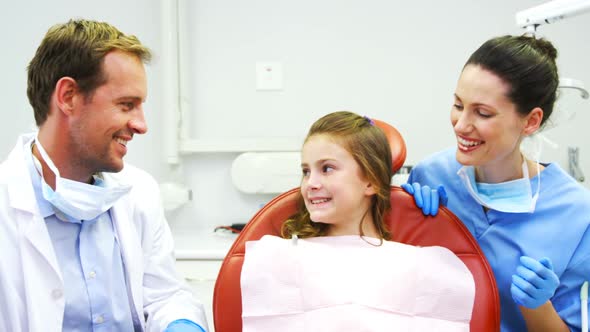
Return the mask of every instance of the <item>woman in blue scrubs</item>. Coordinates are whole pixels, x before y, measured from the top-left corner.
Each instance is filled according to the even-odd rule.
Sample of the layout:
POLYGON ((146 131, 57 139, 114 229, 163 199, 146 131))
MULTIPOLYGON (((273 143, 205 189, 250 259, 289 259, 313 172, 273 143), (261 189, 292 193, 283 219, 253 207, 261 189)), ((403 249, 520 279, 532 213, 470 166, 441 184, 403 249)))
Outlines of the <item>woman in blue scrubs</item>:
POLYGON ((556 163, 545 164, 524 157, 520 149, 521 141, 541 129, 552 113, 559 81, 556 64, 557 51, 549 41, 526 36, 504 36, 491 39, 480 46, 466 62, 457 84, 450 116, 457 142, 455 147, 437 153, 416 165, 404 187, 422 200, 420 185, 433 187, 443 185, 449 196, 448 208, 461 219, 478 241, 494 272, 500 294, 502 331, 580 331, 580 285, 590 278, 590 192, 582 187, 556 163))

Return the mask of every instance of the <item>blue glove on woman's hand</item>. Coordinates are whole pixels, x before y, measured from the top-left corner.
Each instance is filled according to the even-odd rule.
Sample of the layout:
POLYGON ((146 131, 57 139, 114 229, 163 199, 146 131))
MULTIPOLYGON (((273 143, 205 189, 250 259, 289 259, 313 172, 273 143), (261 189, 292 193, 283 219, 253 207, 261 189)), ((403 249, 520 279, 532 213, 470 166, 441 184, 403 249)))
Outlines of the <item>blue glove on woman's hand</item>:
POLYGON ((432 189, 426 185, 421 187, 417 181, 411 184, 407 183, 401 185, 402 188, 407 192, 413 195, 415 200, 416 205, 421 208, 424 215, 430 215, 434 216, 438 213, 439 205, 446 206, 448 199, 446 192, 441 184, 437 189, 432 189))
POLYGON ((164 331, 165 332, 205 332, 205 330, 199 325, 187 319, 179 319, 170 323, 164 331))
POLYGON ((520 259, 520 263, 516 270, 516 274, 512 275, 511 293, 513 300, 519 305, 529 308, 534 309, 540 306, 549 300, 554 294, 560 282, 558 277, 553 270, 552 264, 549 258, 543 258, 538 261, 530 257, 522 256, 520 259))

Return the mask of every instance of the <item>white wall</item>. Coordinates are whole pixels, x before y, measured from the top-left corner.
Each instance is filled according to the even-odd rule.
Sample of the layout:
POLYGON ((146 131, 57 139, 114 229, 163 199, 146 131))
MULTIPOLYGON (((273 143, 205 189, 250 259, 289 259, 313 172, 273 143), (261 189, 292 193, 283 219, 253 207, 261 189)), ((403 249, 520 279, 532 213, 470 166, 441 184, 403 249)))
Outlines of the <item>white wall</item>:
MULTIPOLYGON (((413 164, 431 153, 453 144, 454 140, 448 118, 456 80, 467 57, 486 39, 502 34, 522 32, 514 24, 514 12, 541 3, 529 0, 472 1, 308 0, 291 1, 263 0, 241 1, 217 0, 182 0, 186 9, 182 14, 191 44, 185 45, 191 65, 181 70, 189 88, 186 102, 190 107, 190 135, 194 138, 237 138, 258 137, 270 139, 281 137, 303 138, 310 124, 320 116, 333 111, 345 109, 385 120, 395 125, 402 133, 408 146, 408 163, 413 164), (278 92, 256 91, 254 69, 256 61, 281 61, 284 69, 284 89, 278 92)), ((33 124, 32 111, 26 98, 26 67, 48 26, 72 17, 83 17, 108 21, 127 33, 133 33, 154 50, 156 56, 149 68, 149 97, 146 105, 149 133, 132 142, 127 160, 150 171, 160 181, 180 180, 193 190, 194 200, 179 210, 169 214, 169 220, 181 250, 216 246, 218 241, 202 238, 217 225, 247 221, 270 196, 244 195, 232 187, 229 172, 234 153, 184 155, 179 166, 171 167, 165 163, 162 120, 166 109, 162 103, 161 24, 159 0, 108 0, 89 2, 67 0, 7 2, 3 0, 0 15, 0 27, 5 33, 0 71, 0 97, 3 103, 0 127, 0 156, 8 155, 18 133, 28 130, 33 124)), ((590 86, 590 47, 583 32, 590 31, 590 13, 541 28, 539 32, 554 42, 560 53, 558 60, 562 76, 580 79, 590 86)), ((583 172, 590 177, 590 147, 587 134, 590 114, 589 103, 572 97, 569 103, 579 109, 575 120, 546 134, 562 145, 558 151, 545 150, 545 159, 557 161, 566 167, 566 145, 580 146, 583 172)))

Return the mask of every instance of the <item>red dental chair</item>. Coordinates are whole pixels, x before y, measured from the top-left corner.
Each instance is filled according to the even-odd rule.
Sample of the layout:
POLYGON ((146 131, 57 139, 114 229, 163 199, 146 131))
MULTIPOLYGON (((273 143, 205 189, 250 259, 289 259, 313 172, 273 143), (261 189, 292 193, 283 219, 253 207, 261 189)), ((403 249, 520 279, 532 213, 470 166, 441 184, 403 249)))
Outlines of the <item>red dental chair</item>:
MULTIPOLYGON (((412 196, 399 187, 391 187, 391 211, 386 219, 394 241, 421 246, 441 246, 449 248, 463 261, 473 274, 476 288, 475 300, 470 327, 471 331, 479 332, 500 331, 500 304, 493 272, 474 238, 460 220, 445 207, 441 207, 437 216, 424 216, 416 206, 412 196)), ((240 276, 245 253, 245 242, 256 240, 267 234, 280 236, 282 223, 295 213, 299 188, 295 188, 278 196, 264 206, 247 224, 233 244, 222 264, 215 285, 213 303, 215 332, 238 332, 242 331, 240 276)), ((406 155, 405 144, 397 129, 384 122, 375 119, 375 124, 383 130, 388 138, 392 152, 393 170, 397 171, 404 163, 406 155)))

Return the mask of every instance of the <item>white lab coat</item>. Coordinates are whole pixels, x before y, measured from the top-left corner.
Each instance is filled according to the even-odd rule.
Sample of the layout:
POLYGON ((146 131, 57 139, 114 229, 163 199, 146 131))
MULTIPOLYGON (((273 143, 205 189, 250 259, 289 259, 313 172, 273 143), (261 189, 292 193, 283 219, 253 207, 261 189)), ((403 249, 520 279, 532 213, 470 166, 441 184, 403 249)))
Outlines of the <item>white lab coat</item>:
MULTIPOLYGON (((17 144, 0 168, 0 331, 61 331, 65 305, 63 280, 55 253, 44 221, 39 212, 24 155, 33 134, 19 136, 17 144)), ((162 332, 170 322, 180 318, 189 319, 208 329, 203 306, 194 300, 186 284, 176 275, 172 236, 164 216, 157 184, 152 177, 145 172, 126 164, 122 172, 105 174, 105 183, 119 178, 133 184, 133 189, 111 208, 114 227, 119 241, 125 266, 128 292, 132 297, 133 306, 145 331, 162 332)))

